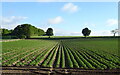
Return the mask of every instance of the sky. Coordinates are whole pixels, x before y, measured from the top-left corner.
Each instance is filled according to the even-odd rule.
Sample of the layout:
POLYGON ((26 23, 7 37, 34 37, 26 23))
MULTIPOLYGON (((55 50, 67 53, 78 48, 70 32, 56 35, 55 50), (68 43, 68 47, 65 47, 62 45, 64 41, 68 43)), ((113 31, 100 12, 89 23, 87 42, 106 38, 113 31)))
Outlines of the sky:
POLYGON ((119 0, 0 0, 3 2, 119 2, 119 0))
POLYGON ((91 31, 90 37, 91 36, 108 36, 113 35, 110 31, 118 28, 118 2, 2 2, 2 18, 0 22, 2 22, 2 24, 1 28, 13 29, 18 25, 27 23, 35 26, 44 30, 45 32, 49 27, 53 28, 55 37, 56 36, 82 36, 82 29, 86 28, 86 27, 90 29, 91 31))

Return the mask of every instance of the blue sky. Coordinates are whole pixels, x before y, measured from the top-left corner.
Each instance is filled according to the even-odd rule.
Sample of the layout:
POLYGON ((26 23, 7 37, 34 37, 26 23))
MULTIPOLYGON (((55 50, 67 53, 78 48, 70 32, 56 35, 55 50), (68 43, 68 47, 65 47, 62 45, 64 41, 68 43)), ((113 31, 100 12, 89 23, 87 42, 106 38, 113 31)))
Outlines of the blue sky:
POLYGON ((54 30, 54 34, 57 36, 75 36, 82 35, 81 31, 82 31, 83 28, 88 27, 92 32, 91 31, 91 36, 99 36, 104 35, 102 36, 109 35, 113 35, 110 31, 114 29, 118 28, 117 19, 118 21, 118 3, 116 2, 3 2, 2 5, 2 28, 14 29, 17 25, 27 23, 31 24, 37 27, 45 30, 45 32, 48 27, 52 27, 54 30))

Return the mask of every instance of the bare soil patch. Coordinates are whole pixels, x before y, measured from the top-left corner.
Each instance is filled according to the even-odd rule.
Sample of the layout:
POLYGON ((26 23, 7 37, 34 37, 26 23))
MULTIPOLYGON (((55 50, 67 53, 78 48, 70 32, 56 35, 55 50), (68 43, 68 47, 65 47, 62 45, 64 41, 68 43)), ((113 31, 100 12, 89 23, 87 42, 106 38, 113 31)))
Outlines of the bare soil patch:
POLYGON ((67 69, 63 68, 65 69, 59 68, 42 68, 34 66, 35 67, 31 66, 26 67, 28 66, 24 67, 2 67, 2 75, 11 74, 11 75, 16 74, 20 74, 25 75, 23 74, 28 75, 26 74, 33 75, 31 74, 35 75, 33 74, 46 75, 120 75, 120 69, 105 70, 92 70, 78 69, 67 69))

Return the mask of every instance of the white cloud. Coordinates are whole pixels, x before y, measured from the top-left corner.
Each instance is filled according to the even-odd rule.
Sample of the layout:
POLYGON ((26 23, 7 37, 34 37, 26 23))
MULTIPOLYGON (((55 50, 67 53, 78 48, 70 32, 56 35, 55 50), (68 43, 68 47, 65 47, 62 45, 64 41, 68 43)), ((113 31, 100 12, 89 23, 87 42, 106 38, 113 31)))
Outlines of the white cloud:
POLYGON ((107 22, 107 26, 111 26, 118 25, 118 20, 116 19, 108 19, 107 22))
POLYGON ((9 17, 2 17, 1 21, 0 22, 2 22, 1 25, 2 23, 2 28, 5 28, 12 29, 16 26, 17 26, 18 23, 20 23, 20 21, 27 19, 27 17, 19 16, 13 16, 9 17))
POLYGON ((73 32, 69 34, 71 34, 71 36, 81 36, 81 33, 79 32, 73 32))
POLYGON ((92 31, 91 30, 91 35, 89 36, 111 36, 114 35, 110 32, 112 31, 106 30, 101 31, 103 30, 101 30, 97 31, 99 30, 94 31, 96 30, 92 31))
POLYGON ((69 3, 65 4, 62 8, 62 11, 64 11, 68 12, 73 13, 78 11, 78 6, 73 4, 74 3, 69 3))
POLYGON ((62 22, 63 22, 63 18, 60 16, 58 16, 56 17, 48 20, 49 25, 50 24, 58 24, 62 22))
POLYGON ((57 36, 81 36, 82 35, 81 32, 77 32, 68 30, 58 28, 54 28, 54 35, 57 36))

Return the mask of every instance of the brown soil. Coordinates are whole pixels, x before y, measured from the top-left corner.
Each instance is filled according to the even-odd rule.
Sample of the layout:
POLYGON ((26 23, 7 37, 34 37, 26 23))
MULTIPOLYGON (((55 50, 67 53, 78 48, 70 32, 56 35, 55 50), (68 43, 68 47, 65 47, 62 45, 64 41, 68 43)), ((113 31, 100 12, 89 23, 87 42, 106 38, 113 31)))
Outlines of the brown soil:
POLYGON ((77 69, 69 69, 55 68, 46 68, 34 67, 36 66, 32 67, 28 66, 30 67, 2 67, 2 75, 6 74, 4 75, 8 74, 15 75, 13 74, 17 75, 15 74, 28 75, 26 74, 30 75, 34 75, 36 74, 43 75, 120 75, 120 69, 105 70, 91 70, 77 69))

